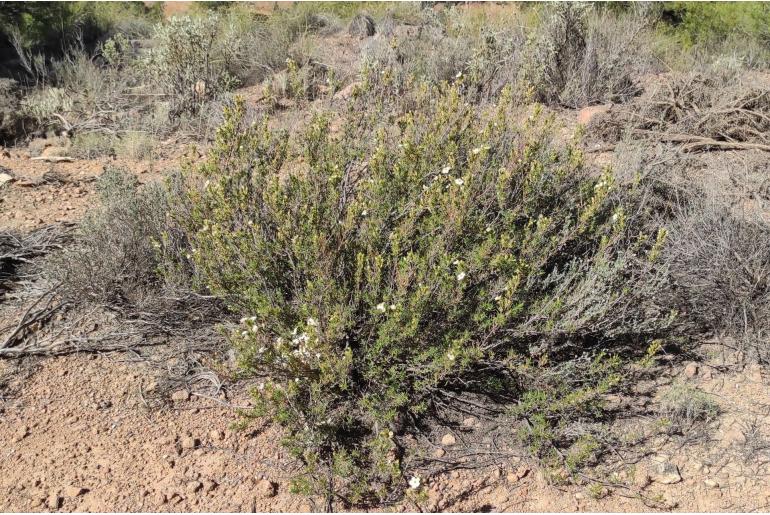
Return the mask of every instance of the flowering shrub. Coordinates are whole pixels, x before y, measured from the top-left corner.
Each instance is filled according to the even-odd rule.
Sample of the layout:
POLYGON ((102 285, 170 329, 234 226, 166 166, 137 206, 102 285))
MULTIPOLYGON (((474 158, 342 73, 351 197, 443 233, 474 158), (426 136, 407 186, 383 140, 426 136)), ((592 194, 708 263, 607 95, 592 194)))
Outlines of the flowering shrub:
MULTIPOLYGON (((231 336, 245 371, 266 378, 255 393, 258 414, 268 414, 287 428, 286 444, 307 466, 295 486, 303 491, 332 492, 351 502, 364 502, 409 486, 400 437, 410 426, 431 413, 436 401, 461 388, 492 394, 490 386, 536 406, 528 379, 547 366, 592 353, 595 348, 636 342, 667 327, 671 315, 653 302, 663 277, 655 258, 666 238, 645 233, 638 205, 642 184, 619 188, 609 170, 597 178, 588 175, 579 149, 553 143, 551 121, 537 109, 522 123, 514 122, 511 94, 504 92, 498 104, 486 109, 464 103, 458 87, 415 87, 413 108, 389 124, 352 108, 339 134, 333 134, 326 116, 317 114, 298 140, 246 121, 244 104, 238 100, 228 109, 206 162, 187 174, 189 216, 183 219, 191 246, 191 259, 206 288, 244 316, 231 336)), ((604 367, 599 360, 587 380, 575 384, 599 386, 584 397, 612 388, 617 367, 604 367)), ((367 83, 356 94, 366 99, 367 83)))

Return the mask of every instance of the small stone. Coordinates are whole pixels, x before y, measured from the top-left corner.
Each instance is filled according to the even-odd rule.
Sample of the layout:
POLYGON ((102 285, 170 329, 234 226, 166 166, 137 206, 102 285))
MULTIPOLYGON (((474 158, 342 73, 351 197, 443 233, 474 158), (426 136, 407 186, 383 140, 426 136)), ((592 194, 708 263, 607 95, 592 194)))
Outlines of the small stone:
POLYGON ((52 494, 47 498, 46 505, 50 510, 58 510, 62 502, 62 498, 57 494, 52 494))
POLYGON ((64 488, 63 492, 65 497, 72 498, 78 497, 88 492, 88 489, 79 486, 69 485, 64 488))
POLYGON ((175 391, 171 396, 171 399, 176 402, 188 401, 190 398, 190 392, 186 390, 177 390, 179 391, 175 391))
POLYGON ((14 178, 12 175, 5 173, 0 173, 0 186, 1 186, 6 183, 10 182, 14 180, 14 178))
POLYGON ((456 439, 454 435, 450 433, 446 433, 441 439, 441 445, 446 446, 451 446, 456 444, 456 439))
POLYGON ((478 419, 475 417, 469 417, 465 419, 462 422, 463 427, 470 428, 475 427, 478 423, 478 419))
POLYGON ((257 494, 263 498, 269 498, 274 497, 277 493, 277 486, 274 482, 264 479, 257 481, 256 490, 257 494))
POLYGON ((433 453, 433 457, 438 458, 442 458, 444 455, 445 457, 446 451, 442 448, 436 448, 433 453))
POLYGON ((187 492, 193 494, 191 493, 195 493, 198 491, 203 488, 203 484, 197 481, 192 481, 188 483, 187 482, 186 488, 187 492))
POLYGON ((214 429, 216 430, 211 430, 209 433, 209 437, 212 441, 216 442, 220 441, 224 439, 224 434, 222 431, 218 430, 214 429))
POLYGON ((184 438, 181 441, 181 447, 184 449, 193 449, 199 445, 199 440, 195 438, 189 436, 184 438))
POLYGON ((719 483, 715 480, 711 479, 705 479, 703 482, 704 485, 709 488, 717 488, 719 487, 719 483))
POLYGON ((680 482, 682 479, 677 466, 673 463, 665 461, 657 464, 654 475, 652 479, 656 482, 663 484, 674 484, 680 482))
POLYGON ((685 367, 684 372, 685 376, 689 378, 693 378, 697 375, 698 371, 698 366, 694 363, 690 363, 685 367))
POLYGON ((155 502, 160 505, 164 504, 168 501, 166 494, 162 492, 157 492, 155 496, 155 502))

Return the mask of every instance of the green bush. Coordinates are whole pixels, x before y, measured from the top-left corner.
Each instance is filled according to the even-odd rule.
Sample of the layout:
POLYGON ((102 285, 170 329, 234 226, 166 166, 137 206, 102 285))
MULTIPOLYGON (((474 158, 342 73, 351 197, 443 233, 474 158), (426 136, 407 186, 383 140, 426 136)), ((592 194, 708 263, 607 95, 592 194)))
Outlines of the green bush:
POLYGON ((377 131, 353 108, 338 139, 331 137, 327 118, 318 114, 296 144, 285 135, 245 121, 242 101, 229 107, 206 162, 188 177, 189 217, 180 217, 190 242, 192 258, 204 286, 245 318, 231 336, 245 371, 270 378, 256 394, 260 413, 268 413, 287 428, 286 444, 308 466, 296 488, 338 492, 351 502, 362 502, 405 487, 398 437, 407 425, 430 413, 434 401, 453 389, 464 387, 524 394, 528 375, 515 372, 534 359, 537 368, 592 353, 596 345, 611 349, 615 341, 634 342, 667 328, 671 315, 653 301, 664 277, 655 262, 665 235, 644 235, 634 204, 636 187, 618 188, 609 172, 592 179, 577 149, 552 143, 550 122, 537 111, 520 127, 513 123, 511 95, 506 92, 497 107, 486 111, 466 104, 457 88, 440 89, 419 87, 414 110, 399 118, 396 125, 377 131))

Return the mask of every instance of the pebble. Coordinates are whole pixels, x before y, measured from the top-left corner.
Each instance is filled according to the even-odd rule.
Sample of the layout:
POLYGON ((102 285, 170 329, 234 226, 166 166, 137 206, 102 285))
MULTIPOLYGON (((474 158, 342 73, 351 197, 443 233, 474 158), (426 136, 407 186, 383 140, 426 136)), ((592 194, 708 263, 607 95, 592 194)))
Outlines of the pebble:
POLYGON ((475 427, 478 423, 478 419, 475 417, 468 417, 462 421, 462 425, 467 428, 475 427))
POLYGON ((192 449, 198 446, 199 444, 199 440, 188 436, 189 437, 184 437, 181 441, 181 447, 184 449, 192 449))
POLYGON ((62 502, 62 498, 57 494, 52 494, 47 498, 46 505, 50 510, 58 510, 62 502))
POLYGON ((171 396, 172 400, 176 402, 188 401, 190 398, 190 392, 186 390, 179 390, 174 392, 171 396))
POLYGON ((187 482, 186 489, 188 493, 195 493, 201 489, 203 488, 203 484, 201 482, 197 481, 192 481, 188 483, 187 482))
POLYGON ((442 458, 444 455, 445 457, 446 452, 445 450, 441 448, 436 448, 433 453, 433 457, 438 458, 442 458))
POLYGON ((718 488, 720 484, 716 481, 712 479, 705 479, 703 482, 704 485, 709 488, 718 488))
POLYGON ((82 487, 71 485, 67 485, 63 490, 63 492, 66 497, 73 498, 83 495, 88 492, 88 489, 82 487))
POLYGON ((656 482, 663 484, 674 484, 680 482, 682 479, 677 466, 673 463, 664 461, 665 462, 658 463, 655 469, 655 474, 652 479, 656 482))
POLYGON ((451 446, 456 444, 456 439, 454 435, 450 433, 446 433, 441 439, 441 445, 447 446, 451 446))
POLYGON ((209 436, 211 440, 216 442, 224 439, 224 432, 215 429, 210 431, 209 436))
POLYGON ((277 486, 274 482, 264 479, 262 479, 257 482, 256 486, 256 490, 257 494, 263 498, 269 498, 274 497, 277 493, 277 486))
POLYGON ((693 378, 697 375, 698 371, 698 366, 694 363, 689 363, 685 368, 684 370, 685 376, 689 378, 693 378))

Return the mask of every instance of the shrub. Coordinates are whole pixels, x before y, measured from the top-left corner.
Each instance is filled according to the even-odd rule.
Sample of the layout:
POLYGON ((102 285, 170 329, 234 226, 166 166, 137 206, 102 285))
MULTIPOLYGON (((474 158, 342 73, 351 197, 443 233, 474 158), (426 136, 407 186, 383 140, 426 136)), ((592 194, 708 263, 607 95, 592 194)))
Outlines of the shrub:
POLYGON ((761 215, 745 210, 738 211, 729 209, 719 201, 707 197, 699 198, 692 200, 678 213, 670 226, 671 246, 666 249, 663 257, 670 267, 673 284, 680 305, 685 306, 687 318, 697 328, 736 338, 742 350, 750 357, 764 361, 770 359, 770 251, 767 244, 770 239, 770 227, 761 215))
POLYGON ((620 16, 605 12, 597 12, 587 5, 563 3, 547 9, 541 26, 536 29, 525 52, 519 79, 522 92, 531 95, 535 100, 552 104, 559 104, 574 108, 594 104, 611 102, 618 103, 625 102, 642 91, 636 80, 647 64, 649 56, 645 55, 641 38, 648 23, 646 14, 642 12, 620 16))
POLYGON ((17 82, 11 79, 0 78, 0 145, 4 145, 13 143, 23 137, 25 133, 34 127, 30 120, 25 117, 21 111, 21 92, 17 82))
POLYGON ((157 45, 149 51, 144 60, 145 69, 158 88, 170 95, 172 102, 171 115, 177 116, 185 112, 196 112, 201 104, 234 87, 238 81, 227 71, 218 46, 219 16, 212 15, 204 19, 188 17, 173 17, 167 22, 156 26, 154 37, 157 41, 157 45))
MULTIPOLYGON (((519 128, 512 121, 511 94, 505 94, 496 108, 487 111, 465 104, 457 87, 418 89, 414 110, 400 117, 395 126, 376 129, 382 117, 363 85, 358 100, 373 107, 363 118, 354 105, 338 139, 332 138, 325 115, 316 116, 296 145, 283 133, 269 131, 266 124, 247 125, 242 101, 228 108, 207 161, 188 177, 189 218, 181 217, 202 284, 245 318, 231 336, 245 371, 270 378, 256 394, 258 413, 268 413, 287 428, 286 444, 307 466, 294 485, 301 491, 332 492, 351 502, 364 502, 404 488, 401 432, 425 416, 452 390, 472 389, 522 398, 530 385, 523 368, 534 362, 536 370, 591 354, 595 348, 637 342, 667 329, 671 314, 654 301, 665 277, 655 261, 665 238, 640 232, 638 188, 617 188, 610 172, 592 179, 577 149, 552 143, 550 122, 537 111, 519 128)), ((607 391, 611 384, 596 380, 591 392, 607 391)))
POLYGON ((158 273, 160 256, 153 244, 159 245, 168 229, 166 225, 167 192, 160 184, 148 185, 139 190, 134 176, 122 169, 108 168, 100 178, 98 183, 101 205, 88 213, 78 228, 75 245, 52 259, 50 266, 50 276, 62 283, 62 292, 66 297, 82 302, 91 302, 110 305, 123 305, 141 302, 143 296, 159 284, 161 279, 158 273))
POLYGON ((672 424, 680 428, 685 428, 696 422, 713 420, 719 413, 719 405, 707 394, 689 385, 677 384, 670 387, 660 398, 660 413, 672 424))

